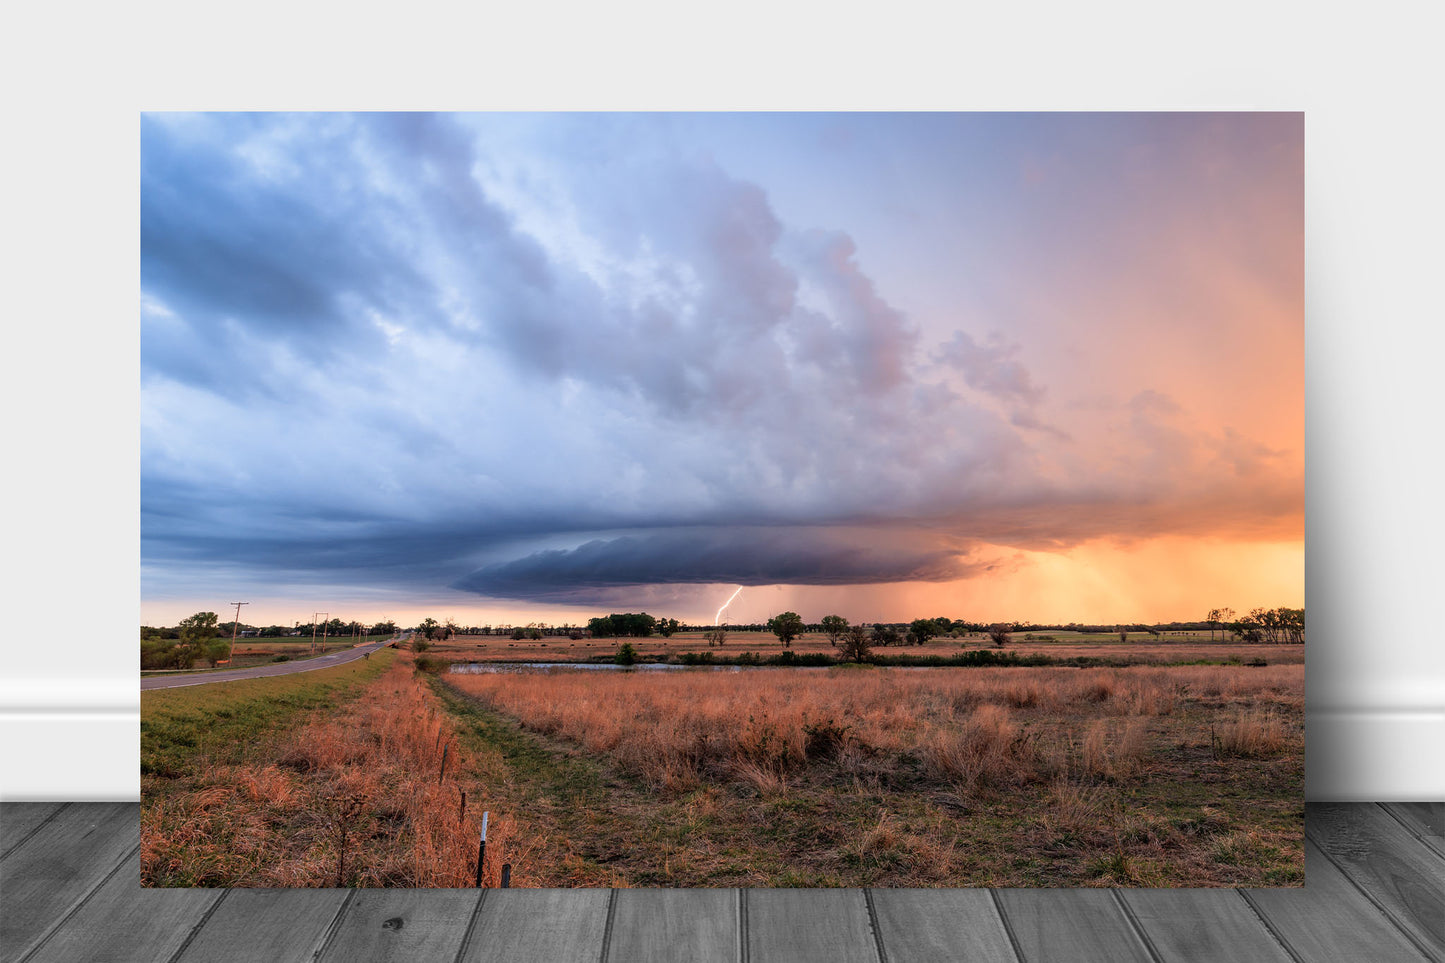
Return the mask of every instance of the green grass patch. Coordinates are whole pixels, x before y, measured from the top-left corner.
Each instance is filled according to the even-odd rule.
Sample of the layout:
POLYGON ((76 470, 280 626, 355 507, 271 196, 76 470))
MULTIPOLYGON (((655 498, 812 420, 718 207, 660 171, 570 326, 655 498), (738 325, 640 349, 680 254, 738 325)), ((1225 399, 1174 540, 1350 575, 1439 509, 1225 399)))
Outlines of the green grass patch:
POLYGON ((141 692, 141 774, 171 779, 192 774, 199 755, 223 761, 239 761, 260 737, 284 727, 302 713, 334 705, 356 695, 360 688, 375 679, 397 656, 390 648, 378 651, 374 658, 347 663, 337 667, 296 674, 141 692))

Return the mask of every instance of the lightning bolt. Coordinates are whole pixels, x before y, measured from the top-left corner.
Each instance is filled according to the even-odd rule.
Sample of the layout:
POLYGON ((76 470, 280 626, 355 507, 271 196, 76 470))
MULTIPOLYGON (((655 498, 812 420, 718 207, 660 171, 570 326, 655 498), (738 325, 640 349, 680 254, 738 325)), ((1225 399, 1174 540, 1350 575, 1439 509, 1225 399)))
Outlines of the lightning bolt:
POLYGON ((720 625, 720 619, 723 612, 736 598, 741 592, 743 587, 739 586, 729 599, 716 611, 714 622, 715 625, 720 625))

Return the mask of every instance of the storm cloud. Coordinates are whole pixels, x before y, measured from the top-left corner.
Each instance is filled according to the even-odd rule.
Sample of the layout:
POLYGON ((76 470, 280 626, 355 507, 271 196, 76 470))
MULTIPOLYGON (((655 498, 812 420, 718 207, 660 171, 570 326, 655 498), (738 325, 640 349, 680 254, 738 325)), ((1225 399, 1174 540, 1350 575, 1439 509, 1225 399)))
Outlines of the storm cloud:
MULTIPOLYGON (((234 578, 415 592, 455 590, 496 598, 581 604, 633 586, 866 584, 967 579, 987 571, 975 547, 1059 548, 1102 537, 1140 538, 1169 533, 1294 531, 1302 511, 1302 460, 1289 432, 1199 407, 1176 369, 1100 368, 1089 352, 1135 323, 1128 299, 1090 302, 1073 272, 1084 257, 1127 258, 1134 243, 1156 260, 1167 247, 1140 227, 1162 203, 1153 193, 1121 202, 1114 234, 1098 209, 1086 231, 1065 205, 1050 213, 1039 196, 1054 185, 979 162, 974 177, 1009 194, 1010 207, 933 165, 967 132, 956 118, 696 118, 683 115, 160 114, 143 116, 141 203, 142 556, 146 593, 234 578), (900 152, 884 160, 828 133, 822 124, 888 129, 900 152), (931 191, 967 213, 942 222, 920 198, 931 191), (997 251, 957 240, 966 229, 990 238, 997 251), (1069 294, 1068 303, 1038 301, 1043 289, 1069 294), (897 175, 916 159, 918 182, 897 175), (1081 242, 1065 259, 1061 235, 1081 242)), ((1148 141, 1206 197, 1233 196, 1215 167, 1195 169, 1193 153, 1220 140, 1144 119, 1109 123, 1117 147, 1081 156, 1108 172, 1148 141)), ((1042 142, 1062 151, 1082 135, 1077 122, 1040 120, 1024 126, 981 117, 973 134, 1032 171, 1042 142)), ((1181 313, 1168 322, 1193 337, 1208 320, 1181 313)))
POLYGON ((551 549, 480 569, 457 581, 457 588, 499 598, 565 601, 587 596, 589 590, 658 584, 711 583, 757 586, 780 584, 803 585, 841 585, 912 581, 945 581, 966 576, 975 567, 962 552, 933 546, 919 539, 903 539, 891 532, 852 532, 816 529, 735 527, 721 530, 670 531, 592 540, 570 550, 551 549))

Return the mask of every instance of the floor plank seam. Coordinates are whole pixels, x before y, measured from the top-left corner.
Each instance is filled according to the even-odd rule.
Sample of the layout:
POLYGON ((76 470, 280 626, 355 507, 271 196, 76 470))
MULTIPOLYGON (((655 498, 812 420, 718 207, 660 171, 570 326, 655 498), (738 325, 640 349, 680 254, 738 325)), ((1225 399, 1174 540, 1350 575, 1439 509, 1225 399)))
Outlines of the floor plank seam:
POLYGON ((138 842, 135 847, 128 851, 114 867, 64 913, 18 958, 17 963, 23 963, 32 957, 82 909, 97 892, 128 864, 131 857, 138 854, 140 847, 138 842))
POLYGON ((1121 892, 1118 888, 1110 888, 1110 892, 1133 933, 1142 944, 1153 963, 1164 963, 1162 955, 1147 933, 1121 892))
POLYGON ((610 944, 613 931, 618 897, 618 892, 615 887, 609 890, 609 897, 605 924, 599 958, 599 963, 607 963, 610 951, 610 944))
POLYGON ((1373 803, 1379 808, 1385 812, 1389 817, 1413 838, 1418 841, 1425 850, 1445 862, 1445 853, 1438 848, 1436 842, 1429 836, 1423 834, 1389 806, 1381 803, 1373 803))
POLYGON ((0 860, 7 858, 32 838, 37 833, 58 817, 60 813, 66 810, 72 804, 64 802, 39 823, 28 831, 16 842, 0 854, 0 860))
POLYGON ((1440 957, 1424 944, 1385 906, 1364 887, 1349 870, 1336 859, 1323 845, 1317 834, 1312 834, 1307 830, 1306 835, 1310 837, 1326 860, 1338 870, 1355 890, 1361 894, 1395 929, 1428 960, 1441 963, 1440 957))
POLYGON ((168 958, 167 963, 178 963, 184 954, 206 924, 232 891, 228 888, 221 891, 219 895, 203 913, 198 921, 194 924, 181 944, 168 958))
POLYGON ((1309 963, 1303 957, 1274 925, 1263 911, 1244 890, 1236 888, 1234 892, 1239 896, 1259 920, 1265 929, 1289 957, 1296 963, 1309 963))
POLYGON ((481 889, 472 910, 471 915, 458 948, 454 963, 463 963, 473 938, 488 891, 485 889, 481 889))
POLYGON ((1376 802, 1369 804, 1383 811, 1390 819, 1396 823, 1410 835, 1423 843, 1425 840, 1419 831, 1387 805, 1383 803, 1376 802))
POLYGON ((864 888, 863 891, 870 929, 875 943, 875 949, 879 963, 889 963, 887 953, 883 941, 881 928, 873 897, 871 888, 864 888))
POLYGON ((1007 913, 997 890, 993 888, 988 888, 991 898, 1004 930, 1017 963, 1028 963, 1020 944, 1011 921, 1007 913))
POLYGON ((340 930, 343 921, 353 904, 358 890, 353 888, 348 890, 347 894, 324 933, 317 947, 312 956, 313 961, 320 961, 340 930))
POLYGON ((748 890, 744 888, 738 888, 738 953, 739 963, 750 963, 750 956, 748 920, 748 890))

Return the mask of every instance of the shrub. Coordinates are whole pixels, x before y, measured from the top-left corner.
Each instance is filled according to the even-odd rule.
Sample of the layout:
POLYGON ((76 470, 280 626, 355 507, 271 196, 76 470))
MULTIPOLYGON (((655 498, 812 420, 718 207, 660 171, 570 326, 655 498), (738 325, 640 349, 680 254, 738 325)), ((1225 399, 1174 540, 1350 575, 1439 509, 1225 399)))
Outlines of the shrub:
POLYGON ((637 652, 631 643, 623 643, 618 649, 614 657, 615 664, 625 666, 630 666, 635 664, 637 660, 637 652))
POLYGON ((415 661, 415 670, 420 673, 437 674, 441 673, 449 664, 447 660, 428 656, 418 656, 415 661))
POLYGON ((846 742, 851 726, 838 724, 831 718, 815 723, 805 723, 803 727, 806 738, 804 750, 806 757, 810 759, 822 758, 827 759, 836 758, 846 742))
POLYGON ((765 664, 781 666, 825 666, 833 664, 834 660, 828 655, 824 653, 806 653, 800 654, 790 649, 787 649, 767 659, 765 664))
POLYGON ((291 657, 285 654, 280 654, 273 657, 271 661, 274 663, 288 662, 291 657))

